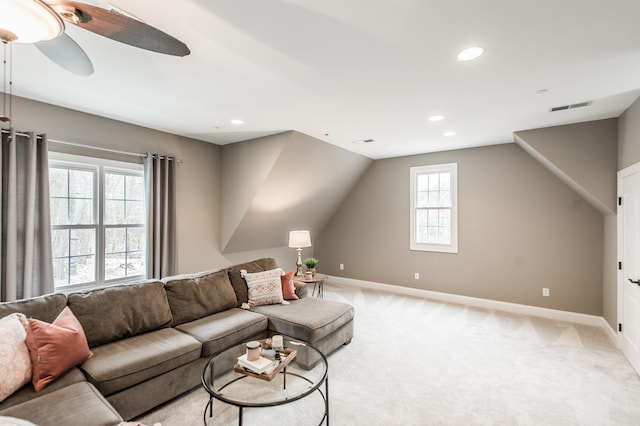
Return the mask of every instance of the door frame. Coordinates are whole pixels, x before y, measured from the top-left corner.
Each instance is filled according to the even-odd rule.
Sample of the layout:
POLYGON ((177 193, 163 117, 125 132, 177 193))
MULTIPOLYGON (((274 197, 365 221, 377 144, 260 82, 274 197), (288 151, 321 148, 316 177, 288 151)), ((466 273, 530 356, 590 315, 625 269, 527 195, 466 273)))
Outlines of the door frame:
MULTIPOLYGON (((624 285, 624 277, 623 270, 618 268, 617 271, 617 323, 624 325, 623 321, 624 319, 624 303, 623 299, 624 285)), ((616 200, 617 210, 617 257, 619 262, 623 261, 624 247, 624 237, 623 228, 624 218, 623 211, 616 200)), ((617 197, 622 197, 622 180, 629 176, 640 172, 640 161, 617 172, 617 197)), ((616 337, 616 343, 618 348, 622 348, 622 342, 623 336, 618 327, 615 328, 616 337)))

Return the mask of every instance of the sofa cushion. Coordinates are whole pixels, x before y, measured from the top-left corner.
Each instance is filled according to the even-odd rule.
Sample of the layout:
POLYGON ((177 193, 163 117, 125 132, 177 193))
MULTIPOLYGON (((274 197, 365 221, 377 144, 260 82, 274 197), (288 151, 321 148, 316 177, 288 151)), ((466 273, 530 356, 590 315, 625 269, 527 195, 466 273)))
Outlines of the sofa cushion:
POLYGON ((249 273, 254 273, 274 269, 278 267, 276 261, 272 258, 265 258, 229 267, 226 270, 236 295, 238 308, 243 303, 248 303, 248 289, 245 281, 242 277, 240 271, 244 269, 249 273))
POLYGON ((142 283, 109 287, 82 293, 73 293, 68 296, 68 305, 76 316, 84 328, 87 339, 91 347, 126 338, 150 331, 171 326, 172 322, 172 316, 163 283, 158 281, 150 281, 142 283))
POLYGON ((73 367, 85 361, 93 355, 88 346, 82 327, 69 308, 65 307, 52 324, 31 318, 28 325, 26 342, 30 353, 33 371, 32 382, 36 392, 40 391, 49 383, 73 367))
POLYGON ((85 362, 81 367, 90 382, 95 385, 102 394, 108 395, 169 371, 199 358, 201 353, 201 344, 194 338, 172 328, 166 328, 113 342, 93 348, 94 356, 85 362))
POLYGON ((288 305, 272 305, 258 306, 251 309, 256 312, 269 316, 269 330, 273 333, 286 335, 313 344, 354 319, 354 310, 352 306, 346 303, 309 297, 292 302, 288 305))
POLYGON ((197 274, 168 277, 163 280, 168 300, 172 313, 174 326, 210 315, 237 306, 236 296, 226 271, 216 270, 197 274))
POLYGON ((67 304, 67 297, 63 294, 51 294, 17 301, 0 303, 0 318, 8 315, 12 313, 22 313, 28 318, 33 318, 51 323, 58 315, 67 304))
POLYGON ((0 412, 9 407, 20 404, 24 402, 46 394, 54 392, 59 389, 63 388, 75 383, 86 381, 85 377, 78 367, 74 367, 62 375, 56 380, 51 383, 41 391, 36 393, 33 386, 30 382, 14 393, 0 404, 0 412))
POLYGON ((87 382, 83 381, 76 383, 8 408, 0 410, 0 415, 22 418, 41 426, 85 426, 89 424, 93 426, 115 426, 124 419, 113 409, 94 387, 87 382))
POLYGON ((30 382, 31 376, 31 361, 26 343, 26 331, 25 326, 27 323, 26 317, 22 314, 18 313, 14 313, 0 319, 0 403, 24 385, 30 382))
POLYGON ((183 324, 176 328, 192 336, 202 343, 202 357, 210 357, 233 345, 247 340, 261 334, 265 336, 268 324, 267 318, 263 315, 257 313, 236 308, 234 308, 202 318, 198 320, 183 324))

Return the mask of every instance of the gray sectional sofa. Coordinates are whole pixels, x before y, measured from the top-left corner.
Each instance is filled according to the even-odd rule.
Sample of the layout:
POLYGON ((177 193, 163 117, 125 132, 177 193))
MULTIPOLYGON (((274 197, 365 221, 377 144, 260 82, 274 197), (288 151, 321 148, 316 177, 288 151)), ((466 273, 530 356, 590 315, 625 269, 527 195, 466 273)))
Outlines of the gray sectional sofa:
MULTIPOLYGON (((51 323, 65 306, 69 307, 82 325, 93 356, 78 367, 73 368, 37 394, 30 383, 0 403, 0 415, 21 418, 40 425, 114 425, 123 420, 129 420, 199 385, 203 368, 209 358, 240 342, 263 338, 276 334, 308 342, 327 354, 350 341, 353 336, 354 309, 349 304, 310 297, 304 283, 296 282, 296 292, 300 298, 287 305, 256 306, 249 310, 239 308, 248 300, 247 287, 239 271, 258 272, 278 268, 274 259, 266 258, 221 269, 128 285, 113 286, 80 293, 56 294, 0 304, 0 318, 15 312, 51 323)), ((311 366, 315 360, 301 358, 301 362, 311 366)))

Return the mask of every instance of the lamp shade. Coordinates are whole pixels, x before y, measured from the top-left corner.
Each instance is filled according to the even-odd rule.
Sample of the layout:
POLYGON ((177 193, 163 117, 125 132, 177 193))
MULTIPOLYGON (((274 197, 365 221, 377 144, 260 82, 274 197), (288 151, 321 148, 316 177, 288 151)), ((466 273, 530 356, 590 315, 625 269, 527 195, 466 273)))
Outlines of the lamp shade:
POLYGON ((49 6, 40 0, 3 0, 0 4, 0 34, 9 41, 13 41, 23 43, 33 43, 52 39, 61 34, 64 29, 64 23, 58 14, 49 6))
POLYGON ((290 231, 289 236, 289 248, 301 248, 310 247, 311 245, 310 232, 307 230, 300 230, 296 231, 290 231))

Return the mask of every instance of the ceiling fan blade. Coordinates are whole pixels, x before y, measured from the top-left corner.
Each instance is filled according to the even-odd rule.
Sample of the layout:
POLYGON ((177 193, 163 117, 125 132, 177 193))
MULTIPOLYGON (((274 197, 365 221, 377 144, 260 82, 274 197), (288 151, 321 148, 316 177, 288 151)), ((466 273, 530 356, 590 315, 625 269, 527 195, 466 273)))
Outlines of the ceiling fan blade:
POLYGON ((90 31, 125 44, 152 51, 175 56, 187 56, 190 52, 189 48, 182 42, 158 29, 124 14, 83 3, 61 0, 52 0, 47 2, 69 22, 90 31))
POLYGON ((88 76, 93 74, 94 70, 93 66, 89 58, 82 48, 69 36, 65 33, 63 33, 52 40, 42 41, 35 43, 36 47, 46 56, 55 63, 67 70, 77 75, 88 76))

